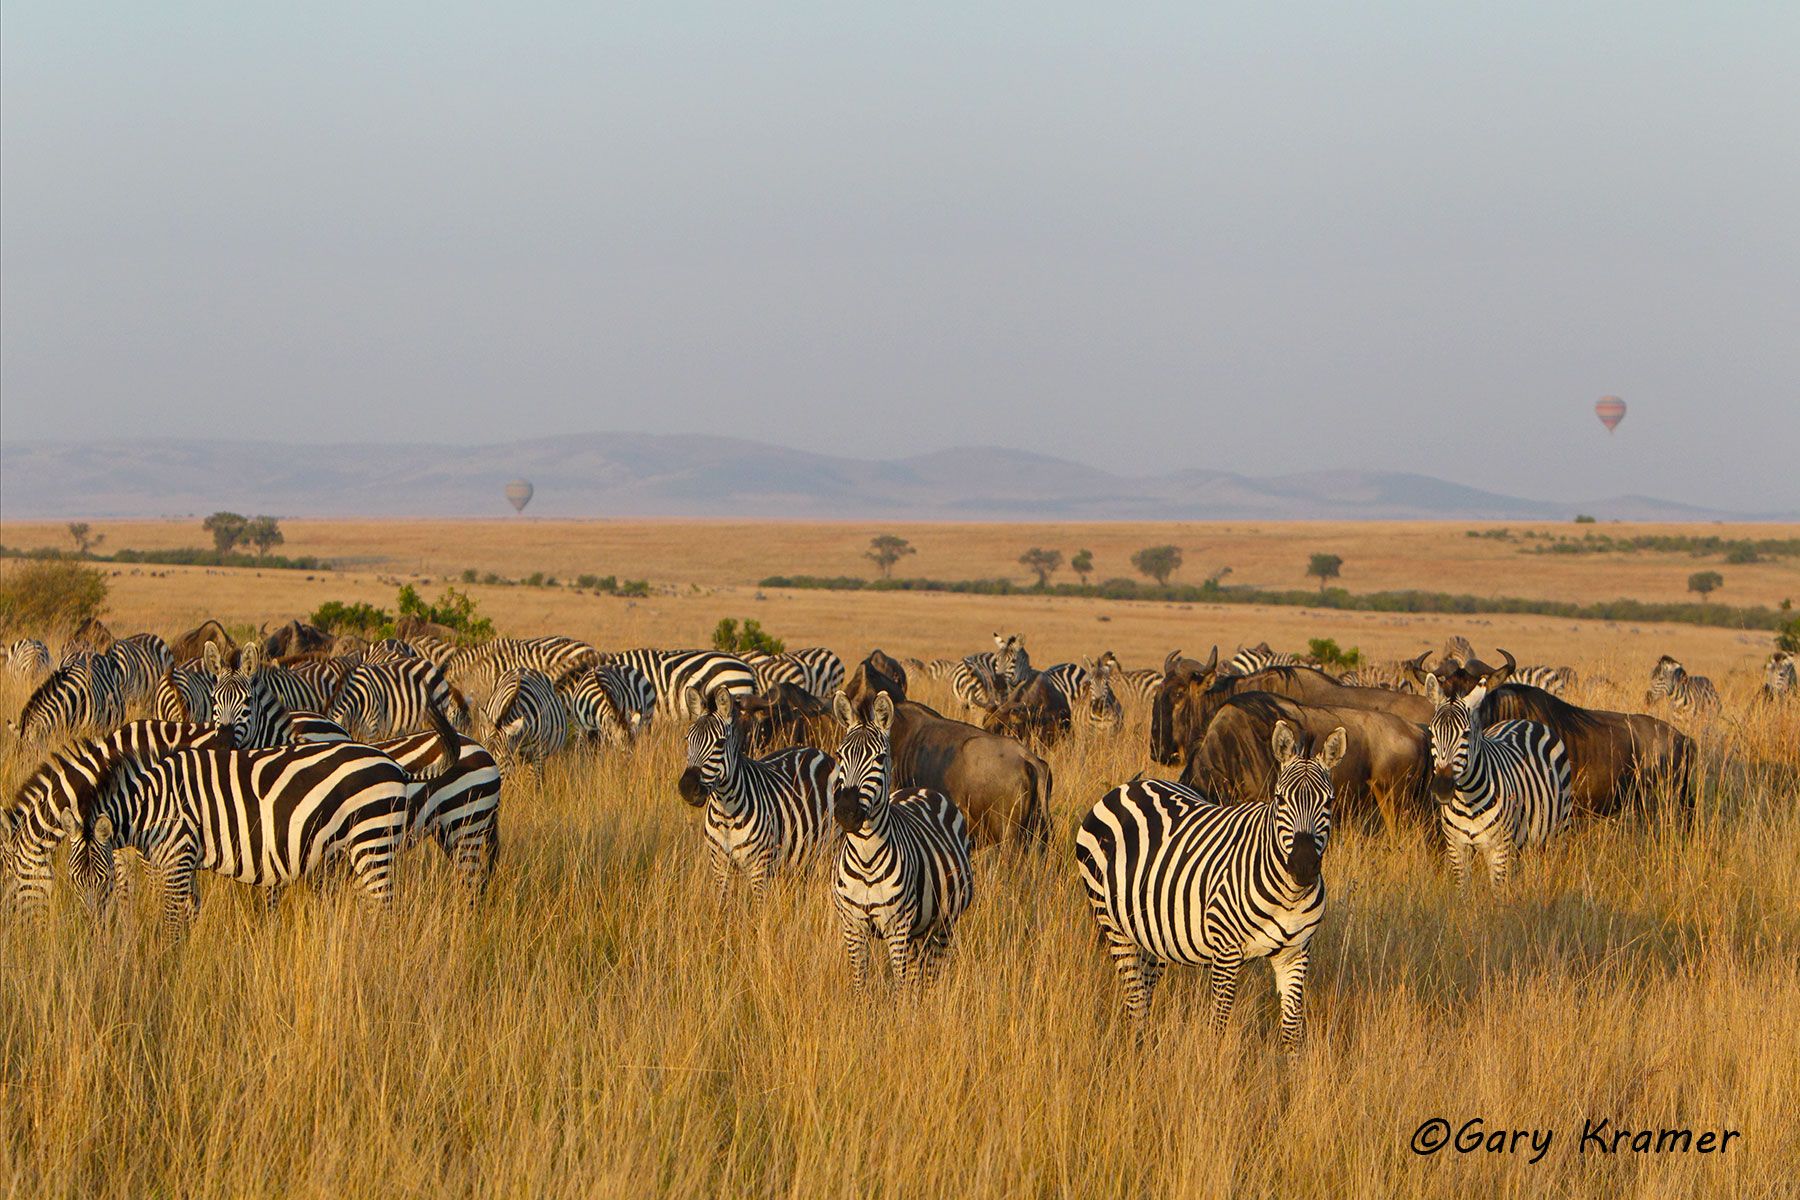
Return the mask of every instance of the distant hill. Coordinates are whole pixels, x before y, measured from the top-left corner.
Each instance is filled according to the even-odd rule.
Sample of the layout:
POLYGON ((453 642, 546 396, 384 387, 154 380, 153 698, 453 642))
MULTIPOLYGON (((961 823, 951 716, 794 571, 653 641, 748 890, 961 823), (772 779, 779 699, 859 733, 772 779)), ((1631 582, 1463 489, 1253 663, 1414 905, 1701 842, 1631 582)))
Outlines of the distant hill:
POLYGON ((1796 514, 1734 514, 1640 496, 1561 502, 1502 495, 1423 475, 1334 469, 1260 478, 1203 468, 1134 478, 1051 457, 1000 448, 969 447, 889 460, 857 460, 719 436, 598 433, 482 446, 366 444, 318 445, 189 441, 10 442, 0 446, 0 512, 8 518, 164 516, 228 509, 293 516, 457 516, 506 514, 503 484, 519 475, 535 483, 534 516, 713 516, 996 520, 1343 519, 1568 519, 1578 512, 1629 520, 1795 519, 1796 514))

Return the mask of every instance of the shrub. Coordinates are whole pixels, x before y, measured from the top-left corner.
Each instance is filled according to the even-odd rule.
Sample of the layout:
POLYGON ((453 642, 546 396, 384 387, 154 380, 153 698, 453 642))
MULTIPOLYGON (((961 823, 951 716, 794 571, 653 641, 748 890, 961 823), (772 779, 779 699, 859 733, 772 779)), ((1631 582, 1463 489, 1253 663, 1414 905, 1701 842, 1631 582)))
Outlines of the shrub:
POLYGON ((103 612, 108 590, 107 580, 100 571, 73 561, 45 560, 20 566, 0 577, 0 631, 8 634, 72 629, 103 612))
POLYGON ((1746 542, 1737 542, 1732 544, 1725 554, 1724 561, 1729 564, 1739 565, 1756 563, 1761 561, 1761 556, 1753 544, 1746 542))
POLYGON ((715 649, 734 653, 753 651, 771 655, 783 652, 786 643, 764 631, 757 619, 747 619, 740 625, 734 618, 723 618, 718 623, 713 633, 712 644, 715 649))
POLYGON ((1577 514, 1574 519, 1574 523, 1579 524, 1597 524, 1597 518, 1588 514, 1577 514))
POLYGON ((1359 648, 1353 647, 1346 651, 1342 650, 1333 638, 1313 638, 1308 641, 1309 656, 1321 666, 1348 670, 1361 666, 1364 660, 1359 648))
POLYGON ((1778 649, 1793 653, 1800 654, 1800 616, 1794 616, 1785 620, 1778 626, 1776 644, 1778 649))
POLYGON ((479 615, 475 601, 468 594, 448 587, 435 603, 426 603, 411 584, 401 587, 398 596, 398 610, 401 617, 410 617, 447 627, 457 633, 459 641, 466 643, 490 640, 496 635, 492 619, 479 615))
POLYGON ((309 623, 331 634, 353 634, 370 639, 392 636, 395 630, 395 618, 393 614, 366 602, 345 603, 333 600, 324 603, 308 617, 309 623))
POLYGON ((479 581, 479 574, 475 568, 466 568, 461 572, 460 579, 465 584, 473 584, 479 581))
POLYGON ((1695 573, 1689 576, 1687 583, 1688 590, 1699 594, 1704 599, 1712 591, 1722 586, 1724 581, 1722 575, 1718 572, 1709 570, 1695 573))
POLYGON ((624 597, 648 597, 650 593, 650 586, 648 580, 627 580, 619 586, 617 594, 624 597))

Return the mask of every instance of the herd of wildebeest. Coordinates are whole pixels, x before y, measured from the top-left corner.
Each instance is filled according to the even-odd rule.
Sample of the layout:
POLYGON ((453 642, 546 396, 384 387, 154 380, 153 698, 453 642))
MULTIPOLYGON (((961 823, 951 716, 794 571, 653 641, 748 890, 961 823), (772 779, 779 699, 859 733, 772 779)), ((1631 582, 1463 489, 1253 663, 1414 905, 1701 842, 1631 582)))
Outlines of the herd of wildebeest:
MULTIPOLYGON (((1214 1022, 1228 1018, 1243 961, 1270 957, 1281 999, 1283 1045, 1298 1046, 1308 943, 1326 906, 1321 866, 1333 821, 1436 828, 1459 884, 1478 857, 1502 889, 1517 863, 1578 819, 1691 804, 1696 744, 1675 722, 1707 717, 1720 706, 1716 689, 1666 655, 1652 668, 1645 700, 1668 717, 1579 706, 1572 669, 1483 660, 1463 638, 1409 660, 1337 674, 1259 644, 1224 659, 1170 653, 1160 668, 1128 669, 1109 651, 1084 662, 1033 667, 1021 634, 995 634, 993 650, 929 662, 872 651, 849 671, 832 651, 603 650, 572 637, 503 638, 465 646, 451 630, 414 623, 381 640, 335 636, 298 621, 239 641, 214 621, 169 641, 149 632, 121 638, 92 621, 55 648, 29 637, 7 647, 8 667, 33 685, 12 731, 26 760, 41 759, 0 814, 0 881, 16 912, 46 909, 59 845, 67 880, 97 914, 130 882, 128 849, 161 892, 165 922, 184 927, 198 911, 198 870, 279 891, 320 868, 344 874, 378 905, 389 899, 394 862, 412 841, 436 840, 477 896, 495 868, 505 782, 579 747, 620 754, 656 725, 686 729, 687 762, 675 788, 698 809, 721 896, 742 876, 759 898, 775 876, 825 858, 855 985, 865 987, 871 944, 883 944, 897 981, 930 981, 975 890, 978 846, 1050 843, 1053 781, 1044 750, 1064 739, 1117 735, 1141 721, 1153 763, 1180 771, 1177 780, 1137 777, 1107 792, 1080 823, 1074 858, 1133 1018, 1143 1018, 1162 968, 1171 961, 1211 967, 1214 1022), (931 688, 952 698, 943 713, 919 699, 931 688)), ((1767 661, 1759 704, 1794 704, 1794 656, 1778 651, 1767 661)))

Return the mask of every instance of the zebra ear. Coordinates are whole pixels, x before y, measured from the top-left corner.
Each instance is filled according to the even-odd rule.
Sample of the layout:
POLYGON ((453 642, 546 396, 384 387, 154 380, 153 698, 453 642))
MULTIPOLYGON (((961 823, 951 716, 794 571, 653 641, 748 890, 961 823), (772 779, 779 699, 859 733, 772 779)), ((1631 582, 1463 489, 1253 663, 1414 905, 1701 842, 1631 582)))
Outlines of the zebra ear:
POLYGON ((1343 726, 1339 726, 1328 736, 1322 748, 1315 758, 1327 771, 1333 769, 1343 758, 1347 750, 1347 733, 1343 726))
POLYGON ((871 715, 872 724, 879 730, 885 733, 891 728, 894 712, 892 698, 885 692, 877 694, 872 704, 871 715))
POLYGON ((846 728, 855 723, 855 714, 854 707, 844 691, 840 690, 835 693, 833 700, 833 714, 837 721, 846 728))
POLYGON ((221 656, 219 646, 214 642, 209 640, 205 644, 203 650, 203 663, 207 671, 216 675, 221 671, 221 656))
POLYGON ((1435 706, 1441 706, 1444 701, 1443 693, 1440 681, 1437 675, 1432 672, 1423 672, 1424 696, 1435 706))
POLYGON ((98 841, 104 843, 110 843, 114 835, 114 824, 108 815, 102 813, 94 820, 94 838, 98 841))
POLYGON ((80 836, 81 828, 80 820, 73 808, 63 809, 62 815, 62 824, 66 835, 70 837, 80 836))
POLYGON ((682 707, 685 715, 691 720, 696 720, 705 714, 705 706, 703 698, 697 688, 689 686, 683 689, 682 696, 682 707))
POLYGON ((260 671, 264 665, 264 648, 259 641, 251 640, 240 650, 239 659, 239 672, 246 675, 254 674, 260 671))
POLYGON ((710 708, 713 715, 723 720, 730 720, 733 715, 734 697, 727 687, 721 685, 714 688, 710 697, 710 708))
POLYGON ((1297 756, 1297 737, 1293 728, 1287 720, 1281 720, 1276 723, 1271 739, 1271 746, 1278 763, 1283 765, 1297 756))

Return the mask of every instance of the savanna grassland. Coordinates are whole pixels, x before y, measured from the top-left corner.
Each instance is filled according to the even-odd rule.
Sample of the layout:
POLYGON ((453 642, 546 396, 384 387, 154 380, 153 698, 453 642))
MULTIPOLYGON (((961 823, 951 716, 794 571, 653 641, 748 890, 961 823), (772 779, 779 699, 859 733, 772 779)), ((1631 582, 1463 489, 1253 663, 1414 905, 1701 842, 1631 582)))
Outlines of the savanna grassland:
MULTIPOLYGON (((1702 627, 903 593, 757 592, 761 575, 858 573, 870 527, 518 522, 290 523, 284 552, 352 560, 333 573, 109 566, 114 631, 288 620, 331 598, 392 604, 396 582, 423 578, 428 595, 464 569, 649 578, 654 594, 634 600, 561 589, 473 585, 469 590, 506 633, 568 632, 603 645, 703 644, 719 616, 755 617, 791 644, 935 656, 984 648, 990 629, 1023 629, 1040 665, 1113 647, 1130 666, 1156 664, 1169 649, 1330 636, 1382 658, 1439 644, 1450 633, 1582 670, 1582 703, 1636 709, 1651 660, 1668 649, 1720 682, 1723 716, 1687 721, 1702 751, 1694 810, 1585 821, 1525 865, 1510 896, 1453 892, 1423 820, 1391 830, 1340 823, 1325 859, 1329 911, 1313 946, 1308 1045, 1291 1064, 1275 1053, 1275 1002, 1265 965, 1252 964, 1227 1038, 1207 1034, 1204 974, 1173 967, 1160 988, 1146 1046, 1130 1038, 1072 866, 1072 830, 1103 790, 1150 767, 1141 709, 1118 737, 1077 736, 1052 749, 1054 837, 1046 853, 987 847, 976 854, 976 893, 947 976, 926 996, 852 995, 823 870, 784 881, 760 910, 741 892, 716 906, 695 814, 676 797, 681 731, 666 727, 627 754, 568 755, 505 786, 500 866, 484 900, 470 908, 430 846, 412 851, 393 910, 374 914, 338 890, 294 889, 273 913, 245 886, 207 882, 199 921, 181 941, 159 933, 144 895, 98 930, 63 896, 41 928, 0 919, 0 1185, 9 1195, 576 1196, 1775 1196, 1800 1191, 1800 717, 1752 703, 1769 635, 1702 627), (1584 1119, 1620 1126, 1742 1131, 1724 1154, 1611 1155, 1577 1147, 1584 1119), (1547 1153, 1414 1155, 1408 1140, 1428 1118, 1555 1131, 1547 1153)), ((948 579, 1001 573, 1026 545, 1090 546, 1109 575, 1141 544, 1181 542, 1197 576, 1215 545, 1237 580, 1297 586, 1307 551, 1340 552, 1355 590, 1410 586, 1545 597, 1682 599, 1689 557, 1536 556, 1444 526, 1320 527, 896 527, 920 548, 906 572, 948 579)), ((1722 569, 1728 603, 1773 603, 1800 590, 1793 559, 1722 569)), ((0 747, 0 777, 9 793, 32 763, 9 737, 0 747)), ((111 544, 151 548, 161 526, 105 525, 111 544)), ((5 526, 0 541, 32 545, 30 527, 5 526)), ((15 714, 25 691, 11 682, 0 699, 15 714)), ((190 521, 169 542, 197 543, 190 521)))

